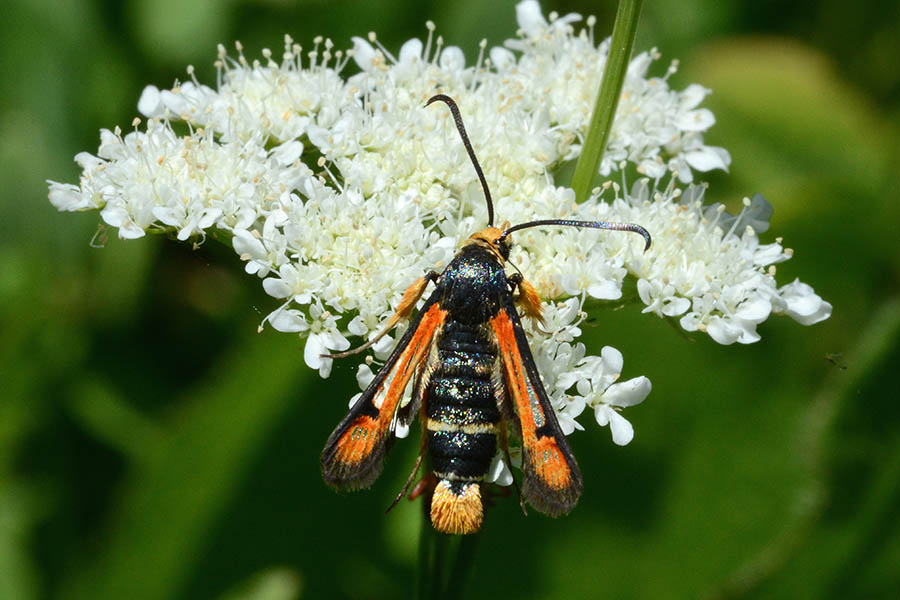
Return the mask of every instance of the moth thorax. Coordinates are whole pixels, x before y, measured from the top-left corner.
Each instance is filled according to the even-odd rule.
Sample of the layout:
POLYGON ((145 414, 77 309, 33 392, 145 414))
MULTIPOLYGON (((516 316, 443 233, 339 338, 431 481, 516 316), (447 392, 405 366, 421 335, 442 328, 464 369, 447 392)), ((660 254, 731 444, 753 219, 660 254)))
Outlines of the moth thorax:
POLYGON ((458 535, 475 533, 480 529, 483 518, 483 510, 480 486, 478 482, 470 482, 450 481, 443 479, 436 484, 431 503, 431 518, 434 528, 441 533, 458 535))

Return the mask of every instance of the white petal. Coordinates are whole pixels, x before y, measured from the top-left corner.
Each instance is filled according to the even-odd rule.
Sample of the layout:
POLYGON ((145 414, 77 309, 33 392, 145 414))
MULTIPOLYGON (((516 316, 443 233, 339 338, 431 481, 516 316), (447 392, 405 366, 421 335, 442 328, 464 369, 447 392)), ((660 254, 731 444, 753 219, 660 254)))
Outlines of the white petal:
POLYGON ((648 177, 654 179, 661 177, 666 173, 666 165, 654 159, 645 159, 640 162, 639 167, 639 172, 648 177))
POLYGON ((535 0, 525 0, 516 5, 516 17, 519 28, 523 30, 527 36, 534 36, 539 35, 547 28, 547 22, 541 12, 539 3, 535 0))
POLYGON ((665 316, 674 317, 682 314, 690 308, 691 303, 688 299, 675 296, 671 296, 663 299, 663 303, 662 312, 665 316))
POLYGON ((271 156, 277 163, 283 166, 289 166, 301 157, 303 150, 303 144, 297 140, 292 140, 276 147, 271 150, 271 156))
POLYGON ((717 316, 712 316, 707 326, 707 332, 713 340, 723 345, 729 345, 737 341, 743 332, 741 328, 735 326, 730 320, 717 316))
POLYGON ((576 390, 579 395, 584 396, 589 396, 592 392, 591 382, 587 379, 579 379, 576 383, 576 390))
POLYGON ((723 148, 712 146, 703 146, 701 150, 690 151, 685 153, 685 158, 690 166, 700 171, 706 172, 714 169, 718 169, 727 171, 731 161, 730 154, 723 148))
POLYGON ((644 304, 648 306, 652 304, 653 300, 651 296, 652 288, 653 287, 649 281, 643 278, 640 278, 637 283, 637 289, 639 297, 644 304))
POLYGON ((773 242, 772 244, 760 245, 754 253, 754 264, 761 266, 767 266, 771 264, 775 264, 786 261, 789 257, 787 254, 785 254, 781 245, 773 242))
POLYGON ((320 377, 324 379, 329 377, 333 364, 333 360, 329 358, 325 358, 327 359, 322 359, 322 363, 318 370, 320 377))
POLYGON ((165 225, 174 226, 179 226, 183 221, 181 211, 176 212, 175 210, 169 207, 161 206, 152 207, 152 214, 165 225))
POLYGON ((738 343, 745 344, 755 343, 762 338, 756 330, 757 323, 749 321, 737 320, 742 325, 743 329, 741 335, 738 339, 738 343))
POLYGON ((275 330, 282 332, 293 333, 306 331, 309 326, 303 313, 295 309, 279 309, 267 317, 268 321, 275 330))
POLYGON ((613 300, 621 298, 622 294, 621 287, 618 281, 610 279, 589 285, 587 289, 587 294, 594 298, 606 300, 613 300))
POLYGON ((578 379, 577 375, 574 372, 568 371, 560 374, 557 378, 555 384, 555 388, 562 390, 566 390, 573 386, 578 379))
POLYGON ((266 251, 265 247, 258 238, 246 230, 235 230, 232 242, 234 249, 242 258, 246 255, 247 259, 258 258, 262 258, 266 256, 266 251))
POLYGON ((691 84, 681 92, 680 96, 682 108, 689 110, 694 108, 699 105, 710 92, 710 90, 698 84, 691 84))
POLYGON ((620 446, 624 446, 631 442, 634 436, 634 429, 630 422, 614 410, 610 409, 608 417, 610 429, 614 443, 620 446))
POLYGON ((622 408, 636 405, 643 402, 652 389, 652 385, 649 379, 643 375, 623 382, 615 383, 608 388, 604 393, 602 398, 604 403, 622 408))
POLYGON ((498 71, 505 71, 516 65, 516 59, 514 54, 506 48, 498 47, 492 47, 489 53, 490 60, 498 71))
POLYGON ((675 121, 675 125, 684 131, 704 131, 712 126, 715 122, 715 118, 712 112, 707 109, 701 109, 690 111, 679 116, 675 121))
POLYGON ((360 37, 352 37, 354 47, 353 49, 354 53, 353 57, 358 66, 364 71, 370 71, 373 67, 373 61, 375 57, 376 51, 368 41, 360 37))
POLYGON ((361 363, 358 367, 356 377, 360 389, 365 390, 374 379, 375 375, 370 367, 366 363, 361 363))
POLYGON ((422 42, 418 38, 413 38, 403 44, 399 52, 398 63, 403 64, 412 63, 415 59, 420 59, 422 54, 423 46, 422 42))
POLYGON ((460 71, 465 68, 465 59, 463 51, 459 47, 453 46, 448 46, 443 50, 439 60, 439 63, 442 69, 450 71, 460 71))
POLYGON ((79 187, 69 184, 63 184, 51 182, 49 194, 49 199, 55 208, 62 211, 76 211, 91 208, 95 208, 90 202, 85 200, 83 195, 79 187))
POLYGON ((118 237, 121 239, 139 239, 145 235, 145 231, 133 222, 134 221, 127 220, 118 228, 118 237))
POLYGON ((509 486, 513 481, 513 477, 511 472, 505 461, 501 458, 501 454, 497 452, 494 457, 486 475, 485 480, 490 483, 496 483, 502 486, 509 486))
POLYGON ((692 312, 683 316, 679 321, 680 326, 687 331, 697 331, 699 325, 701 321, 700 316, 697 312, 692 312))
POLYGON ((382 359, 387 358, 388 353, 393 349, 395 341, 390 335, 386 335, 372 346, 372 350, 376 357, 382 359))
POLYGON ((600 426, 609 425, 612 435, 614 443, 621 446, 627 445, 633 438, 634 433, 633 428, 629 422, 617 412, 606 404, 595 407, 595 418, 600 426))
POLYGON ((183 95, 179 93, 175 93, 169 90, 162 90, 160 93, 160 100, 167 110, 176 115, 187 114, 190 110, 190 106, 183 95))
POLYGON ((338 330, 334 329, 323 333, 322 335, 325 336, 325 345, 331 350, 343 351, 349 349, 351 343, 338 330))
POLYGON ((606 373, 617 374, 621 373, 624 363, 623 355, 620 351, 613 347, 609 346, 604 346, 601 351, 601 356, 603 363, 603 368, 606 373))
POLYGON ((327 352, 322 334, 310 334, 305 345, 304 352, 304 361, 311 369, 321 369, 323 362, 321 355, 327 352))
POLYGON ((396 438, 403 439, 407 437, 409 433, 410 429, 409 423, 405 423, 398 421, 394 428, 394 435, 396 438))
POLYGON ((282 279, 274 277, 270 277, 263 280, 263 286, 266 293, 275 298, 283 299, 289 297, 293 294, 292 288, 282 279))
POLYGON ((368 333, 368 327, 365 326, 364 320, 359 314, 350 321, 347 327, 350 334, 358 336, 362 336, 368 333))
POLYGON ((768 318, 771 312, 772 306, 770 301, 762 297, 756 297, 743 301, 734 315, 743 320, 751 321, 757 323, 761 322, 768 318))
POLYGON ((648 52, 644 51, 633 57, 630 62, 627 71, 627 78, 643 78, 646 74, 653 60, 648 52))
POLYGON ((129 219, 129 215, 124 206, 118 205, 107 205, 101 212, 101 218, 109 225, 115 227, 120 227, 129 219))
POLYGON ((214 208, 210 207, 203 210, 199 219, 197 220, 196 227, 198 231, 202 231, 212 226, 223 214, 222 208, 214 208))
MULTIPOLYGON (((82 169, 89 172, 100 168, 107 162, 102 159, 87 152, 80 152, 75 155, 74 160, 82 169)), ((118 144, 118 138, 113 137, 112 139, 118 144)))
POLYGON ((572 417, 564 413, 557 414, 557 420, 564 435, 568 436, 573 433, 576 429, 583 429, 572 417))
POLYGON ((779 291, 787 306, 784 313, 804 325, 810 325, 829 318, 832 312, 832 305, 816 294, 811 286, 797 280, 782 287, 779 291))
POLYGON ((138 101, 137 108, 140 113, 147 117, 156 117, 162 115, 165 108, 161 100, 160 90, 155 86, 149 85, 144 88, 138 101))

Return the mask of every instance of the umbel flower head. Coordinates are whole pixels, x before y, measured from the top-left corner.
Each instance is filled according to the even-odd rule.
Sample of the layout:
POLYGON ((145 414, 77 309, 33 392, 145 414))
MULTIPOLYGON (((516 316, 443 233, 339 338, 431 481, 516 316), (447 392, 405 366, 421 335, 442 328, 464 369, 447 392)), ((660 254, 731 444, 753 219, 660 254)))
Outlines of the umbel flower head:
MULTIPOLYGON (((806 325, 828 318, 832 307, 800 280, 778 286, 774 266, 792 256, 780 241, 762 244, 757 235, 767 229, 771 206, 759 195, 738 215, 729 215, 722 205, 704 203, 705 186, 693 184, 699 173, 730 166, 728 151, 704 143, 704 134, 716 121, 702 104, 709 90, 693 83, 680 91, 668 85, 677 63, 659 69, 657 50, 640 53, 631 61, 600 173, 610 178, 583 203, 576 203, 573 190, 554 181, 557 167, 579 156, 610 42, 595 42, 592 17, 582 26, 579 14, 543 17, 537 2, 527 0, 517 5, 518 36, 492 48, 484 41, 473 51, 446 44, 429 21, 422 39, 410 39, 395 53, 381 46, 374 33, 352 40, 352 49, 338 50, 330 39, 317 38, 306 49, 287 36, 280 55, 264 49, 261 59, 247 60, 238 43, 235 57, 219 46, 215 88, 200 83, 189 66, 188 79, 167 90, 147 86, 137 104, 145 120, 136 119, 130 132, 102 130, 97 154, 80 153, 74 158, 83 170, 79 185, 50 182, 49 200, 61 211, 93 210, 124 239, 140 238, 148 232, 166 232, 181 240, 203 241, 209 232, 230 240, 247 273, 261 278, 264 291, 276 300, 262 324, 306 336, 305 362, 327 378, 333 362, 321 354, 348 349, 351 336, 364 339, 378 331, 412 281, 447 264, 463 240, 488 222, 481 189, 447 112, 422 107, 434 93, 449 94, 458 102, 495 199, 497 218, 515 223, 536 219, 563 218, 640 223, 655 239, 648 253, 635 236, 569 228, 533 228, 515 234, 511 262, 524 272, 543 300, 546 320, 528 329, 535 358, 566 434, 583 427, 577 419, 589 407, 600 425, 609 425, 616 444, 628 444, 634 432, 619 410, 643 401, 651 387, 645 376, 618 383, 623 356, 611 346, 590 357, 579 339, 585 299, 618 300, 625 276, 635 277, 644 312, 676 320, 685 330, 704 332, 719 344, 751 343, 761 339, 756 328, 772 314, 785 314, 806 325)), ((375 360, 383 359, 394 341, 388 336, 373 347, 375 360)), ((358 375, 362 385, 373 375, 365 364, 358 375)))

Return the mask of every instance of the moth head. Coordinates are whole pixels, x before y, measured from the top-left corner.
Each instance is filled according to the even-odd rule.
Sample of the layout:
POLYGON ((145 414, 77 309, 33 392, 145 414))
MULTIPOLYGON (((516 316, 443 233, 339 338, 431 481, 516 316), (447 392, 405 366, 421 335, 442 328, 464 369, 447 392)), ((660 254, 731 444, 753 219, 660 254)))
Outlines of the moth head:
POLYGON ((505 263, 509 258, 511 243, 508 236, 503 233, 510 225, 506 222, 499 228, 491 226, 472 235, 466 242, 466 244, 476 244, 489 250, 497 256, 501 263, 505 263))

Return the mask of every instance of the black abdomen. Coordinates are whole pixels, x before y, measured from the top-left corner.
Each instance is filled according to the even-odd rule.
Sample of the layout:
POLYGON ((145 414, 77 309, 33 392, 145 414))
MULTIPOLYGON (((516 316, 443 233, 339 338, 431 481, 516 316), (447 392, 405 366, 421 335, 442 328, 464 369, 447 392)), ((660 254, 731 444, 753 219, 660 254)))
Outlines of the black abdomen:
POLYGON ((481 481, 485 475, 497 448, 496 428, 500 415, 491 379, 496 351, 480 325, 471 326, 451 321, 446 326, 437 344, 438 360, 426 393, 427 440, 433 470, 438 478, 454 482, 481 481))

